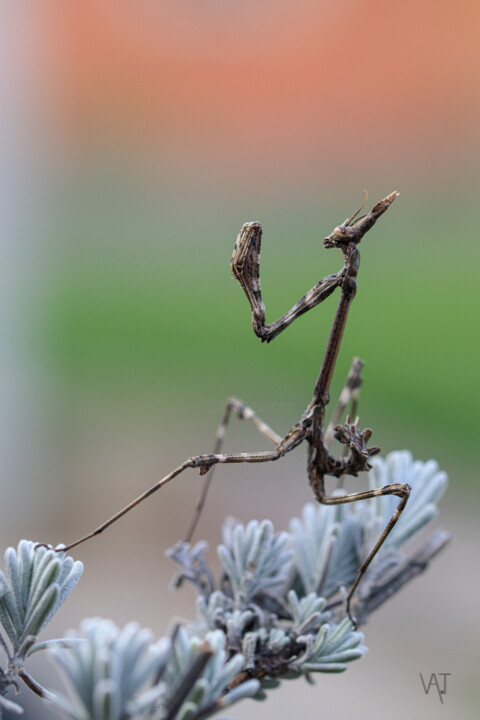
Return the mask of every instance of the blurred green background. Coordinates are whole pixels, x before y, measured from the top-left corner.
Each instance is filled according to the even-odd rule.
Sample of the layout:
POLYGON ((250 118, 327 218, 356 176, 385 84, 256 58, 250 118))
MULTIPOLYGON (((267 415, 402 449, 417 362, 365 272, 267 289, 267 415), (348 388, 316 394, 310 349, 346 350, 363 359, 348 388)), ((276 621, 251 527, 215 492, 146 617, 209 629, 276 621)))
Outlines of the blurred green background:
MULTIPOLYGON (((236 235, 246 220, 263 222, 262 287, 269 323, 281 315, 322 277, 341 268, 340 255, 322 248, 322 238, 360 206, 368 189, 367 209, 395 188, 402 195, 362 243, 358 293, 352 307, 332 389, 332 398, 341 390, 353 356, 366 360, 359 416, 384 452, 408 447, 419 460, 435 457, 452 481, 441 506, 441 525, 452 530, 455 539, 426 575, 379 612, 365 632, 370 655, 341 678, 322 678, 314 689, 289 683, 264 706, 245 703, 235 717, 289 716, 322 712, 341 717, 383 718, 386 701, 392 718, 476 717, 478 653, 478 482, 477 478, 478 330, 478 205, 479 109, 478 2, 419 4, 411 0, 392 6, 373 0, 206 3, 94 3, 86 1, 31 7, 3 4, 0 28, 1 265, 0 270, 1 489, 4 501, 0 534, 4 547, 26 537, 54 543, 70 541, 94 527, 190 455, 210 451, 226 397, 240 396, 280 433, 287 433, 309 403, 339 296, 334 295, 266 346, 252 334, 249 305, 228 267, 236 235), (423 692, 418 673, 452 672, 446 707, 423 692)), ((56 624, 58 635, 87 615, 108 615, 120 624, 133 618, 163 634, 172 616, 192 617, 192 594, 165 591, 173 569, 163 552, 184 534, 199 488, 198 475, 185 475, 74 556, 86 562, 86 576, 56 624)), ((271 518, 279 530, 311 500, 302 448, 272 466, 221 469, 197 534, 216 546, 224 516, 271 518)), ((265 448, 250 427, 233 421, 225 449, 243 451, 265 448)))
MULTIPOLYGON (((70 246, 47 290, 37 330, 41 348, 64 385, 63 401, 77 404, 88 395, 101 395, 106 401, 160 405, 180 423, 215 406, 219 415, 225 398, 234 393, 257 405, 288 403, 293 412, 282 418, 282 431, 294 423, 310 399, 339 296, 335 296, 296 324, 269 346, 262 346, 252 333, 249 306, 228 269, 234 240, 243 220, 259 218, 265 223, 262 256, 262 283, 268 322, 280 316, 321 277, 342 267, 342 255, 324 251, 321 240, 362 201, 362 192, 345 192, 339 177, 339 198, 328 201, 292 192, 284 198, 252 188, 238 203, 222 196, 216 187, 197 195, 193 209, 189 197, 161 195, 162 213, 131 201, 134 188, 119 188, 106 207, 90 209, 88 193, 70 220, 70 246)), ((467 200, 469 188, 443 198, 441 187, 424 189, 406 178, 407 188, 396 203, 362 245, 359 291, 353 306, 335 378, 337 393, 341 388, 353 356, 358 353, 366 362, 361 412, 387 449, 406 443, 420 453, 424 447, 447 462, 473 463, 476 454, 475 371, 479 348, 477 326, 477 267, 480 256, 479 244, 471 242, 476 219, 473 199, 467 200)), ((92 192, 100 197, 105 186, 101 182, 92 192)), ((368 201, 371 206, 390 186, 368 201)))

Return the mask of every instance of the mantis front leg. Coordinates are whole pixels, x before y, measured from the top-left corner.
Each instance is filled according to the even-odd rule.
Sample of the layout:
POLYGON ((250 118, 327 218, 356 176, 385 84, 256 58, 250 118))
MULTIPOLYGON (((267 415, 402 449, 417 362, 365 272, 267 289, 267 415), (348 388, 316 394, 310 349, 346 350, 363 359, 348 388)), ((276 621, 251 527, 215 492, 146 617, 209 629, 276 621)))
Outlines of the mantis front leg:
MULTIPOLYGON (((263 341, 270 342, 296 319, 325 300, 342 284, 347 272, 347 257, 344 268, 337 273, 326 276, 310 290, 283 316, 269 325, 265 324, 265 307, 261 293, 260 272, 260 258, 262 235, 262 224, 256 220, 244 224, 237 238, 231 261, 231 270, 243 289, 252 309, 252 324, 254 332, 263 341)), ((324 248, 340 247, 344 251, 348 245, 357 245, 399 194, 395 191, 373 207, 372 211, 364 216, 357 218, 367 199, 356 213, 335 229, 333 233, 324 239, 324 248)))
POLYGON ((262 225, 258 222, 250 222, 243 225, 236 242, 231 262, 231 268, 234 276, 240 283, 252 308, 252 324, 255 334, 263 341, 270 342, 296 319, 323 301, 342 283, 344 271, 325 277, 309 291, 282 317, 269 325, 265 325, 265 307, 262 297, 260 279, 260 256, 262 233, 262 225))

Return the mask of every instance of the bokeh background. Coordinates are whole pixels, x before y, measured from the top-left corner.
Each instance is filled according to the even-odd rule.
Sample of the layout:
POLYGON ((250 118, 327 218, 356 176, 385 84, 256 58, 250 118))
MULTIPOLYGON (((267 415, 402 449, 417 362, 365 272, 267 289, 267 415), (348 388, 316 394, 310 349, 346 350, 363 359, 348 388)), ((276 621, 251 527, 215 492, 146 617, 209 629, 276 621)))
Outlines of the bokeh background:
MULTIPOLYGON (((475 718, 478 707, 479 634, 478 604, 478 293, 479 5, 475 0, 384 3, 379 0, 122 2, 84 0, 76 3, 2 3, 0 27, 0 239, 1 541, 4 548, 23 537, 56 543, 81 536, 190 455, 209 451, 225 399, 232 393, 252 405, 281 433, 294 424, 310 399, 336 303, 333 298, 264 347, 251 331, 249 305, 230 277, 229 260, 237 232, 247 219, 263 221, 262 280, 268 322, 278 317, 323 276, 340 268, 340 257, 324 251, 320 240, 359 207, 368 188, 368 207, 396 188, 401 196, 363 243, 358 295, 352 309, 334 384, 339 392, 354 354, 366 360, 360 414, 385 452, 408 447, 420 460, 435 457, 452 480, 441 510, 441 525, 452 530, 453 542, 429 571, 378 612, 365 632, 369 655, 343 675, 319 677, 314 688, 298 681, 272 693, 267 706, 246 702, 232 713, 238 718, 317 716, 384 718, 475 718), (419 673, 451 672, 445 704, 422 690, 419 673)), ((87 566, 83 580, 51 630, 55 636, 90 615, 110 616, 120 625, 133 618, 163 635, 172 617, 193 617, 193 593, 166 590, 174 569, 163 552, 184 533, 200 484, 193 472, 176 481, 101 537, 74 552, 87 566)), ((216 547, 224 516, 271 518, 281 530, 310 498, 302 449, 273 466, 221 469, 198 533, 216 547)), ((233 421, 227 449, 263 449, 252 429, 233 421)), ((28 717, 51 717, 34 698, 28 717)), ((38 678, 50 684, 44 663, 39 661, 38 678)))

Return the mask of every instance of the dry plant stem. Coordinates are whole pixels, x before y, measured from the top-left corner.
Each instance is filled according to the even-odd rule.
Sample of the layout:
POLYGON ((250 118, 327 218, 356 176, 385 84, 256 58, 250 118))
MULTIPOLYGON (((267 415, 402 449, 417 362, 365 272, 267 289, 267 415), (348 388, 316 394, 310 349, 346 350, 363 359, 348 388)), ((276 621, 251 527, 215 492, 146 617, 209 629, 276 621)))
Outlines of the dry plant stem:
MULTIPOLYGON (((334 427, 333 436, 349 449, 347 455, 338 459, 329 453, 329 430, 325 431, 325 411, 330 399, 330 387, 351 304, 356 294, 360 255, 357 245, 399 194, 394 192, 375 205, 370 213, 356 219, 358 212, 324 239, 324 247, 341 249, 344 259, 344 267, 336 274, 327 276, 316 285, 280 319, 269 325, 265 325, 265 308, 261 294, 260 275, 260 254, 262 227, 258 222, 247 223, 243 227, 236 242, 231 264, 232 272, 241 285, 252 308, 252 323, 255 334, 268 343, 299 317, 323 301, 340 286, 341 296, 312 399, 300 421, 282 439, 249 408, 235 398, 229 401, 219 428, 213 454, 191 457, 93 531, 63 549, 68 550, 101 533, 136 506, 188 468, 198 468, 201 475, 206 475, 211 468, 220 463, 257 463, 275 461, 306 440, 308 444, 308 471, 310 484, 317 500, 326 505, 339 504, 392 494, 401 498, 398 507, 363 565, 348 595, 346 608, 349 615, 352 596, 362 576, 399 518, 407 502, 410 490, 408 485, 394 484, 378 489, 329 497, 325 490, 325 476, 329 475, 339 478, 346 474, 355 475, 370 468, 368 458, 380 451, 375 447, 366 447, 373 431, 368 429, 360 432, 357 419, 353 424, 348 417, 345 424, 334 427), (251 420, 260 433, 276 445, 273 451, 267 452, 237 453, 220 453, 228 422, 233 410, 241 418, 251 420)), ((187 540, 191 539, 205 501, 211 479, 210 475, 198 501, 194 517, 187 533, 187 540)), ((352 387, 344 390, 345 395, 359 389, 360 367, 353 365, 349 378, 353 377, 352 387)), ((339 402, 343 413, 345 397, 339 402)))
POLYGON ((209 650, 202 650, 193 661, 189 669, 183 678, 172 699, 172 703, 167 709, 168 713, 165 720, 174 720, 183 703, 204 669, 211 658, 213 653, 209 650))

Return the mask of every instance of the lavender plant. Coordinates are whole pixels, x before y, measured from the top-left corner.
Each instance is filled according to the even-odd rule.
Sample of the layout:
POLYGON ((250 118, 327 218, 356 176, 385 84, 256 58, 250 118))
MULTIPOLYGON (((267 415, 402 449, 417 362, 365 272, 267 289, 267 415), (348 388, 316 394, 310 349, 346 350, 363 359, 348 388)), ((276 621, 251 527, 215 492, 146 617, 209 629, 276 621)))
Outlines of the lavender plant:
POLYGON ((38 637, 72 592, 84 571, 82 563, 53 550, 42 547, 37 548, 33 542, 21 540, 17 549, 8 548, 5 553, 5 574, 0 571, 0 619, 5 635, 0 631, 0 644, 5 656, 6 664, 0 668, 0 718, 2 708, 18 714, 22 712, 21 706, 5 697, 9 687, 13 686, 18 693, 19 688, 17 677, 21 679, 29 688, 42 697, 51 698, 51 694, 36 681, 25 669, 25 662, 33 653, 56 644, 64 644, 65 640, 55 640, 39 643, 38 637))
MULTIPOLYGON (((379 534, 391 512, 387 496, 370 498, 359 510, 353 505, 322 506, 306 505, 301 518, 292 519, 289 532, 275 533, 271 521, 251 521, 245 526, 233 520, 228 520, 223 529, 224 542, 217 551, 223 569, 217 582, 206 558, 207 545, 201 542, 192 547, 187 543, 178 543, 169 553, 183 569, 174 581, 177 587, 186 579, 195 585, 197 592, 198 619, 190 628, 190 632, 202 636, 215 629, 224 632, 229 653, 241 652, 245 658, 244 667, 235 682, 240 683, 249 678, 258 678, 266 690, 282 680, 318 672, 340 672, 366 652, 362 635, 345 612, 346 594, 372 544, 372 537, 379 534)), ((365 623, 370 613, 423 569, 448 540, 448 534, 438 530, 421 550, 409 555, 404 552, 403 545, 437 515, 437 502, 447 487, 447 478, 434 461, 424 463, 413 460, 410 452, 402 451, 374 460, 369 475, 370 488, 386 481, 407 483, 411 486, 412 502, 408 504, 401 521, 370 565, 360 586, 354 609, 358 624, 365 623)))
MULTIPOLYGON (((62 717, 77 720, 201 720, 244 698, 262 699, 283 680, 312 677, 316 672, 341 672, 366 653, 363 635, 345 613, 346 592, 375 537, 391 514, 390 497, 373 497, 362 505, 304 506, 301 518, 292 518, 288 532, 276 532, 270 520, 250 521, 246 526, 230 518, 223 527, 223 542, 217 549, 222 571, 217 579, 207 559, 208 544, 179 542, 168 554, 182 567, 173 584, 177 587, 186 579, 197 589, 197 618, 187 627, 176 626, 170 635, 155 642, 151 633, 132 622, 120 630, 111 620, 85 619, 79 631, 57 640, 38 642, 39 635, 73 590, 83 571, 81 562, 23 540, 16 551, 10 547, 5 554, 5 575, 0 572, 0 619, 6 635, 0 634, 7 665, 0 669, 0 707, 21 714, 22 707, 5 696, 10 685, 18 690, 17 676, 42 698, 50 700, 62 717), (25 671, 24 663, 32 653, 47 648, 64 676, 68 694, 48 692, 25 671)), ((365 623, 371 612, 427 566, 448 539, 447 533, 438 530, 420 550, 410 554, 403 548, 437 513, 437 503, 447 486, 447 478, 434 461, 417 462, 405 451, 374 459, 368 476, 371 489, 388 482, 409 482, 412 498, 397 526, 365 573, 354 606, 358 624, 365 623)))
POLYGON ((253 696, 259 690, 259 681, 251 680, 234 689, 228 688, 244 665, 244 657, 238 653, 228 659, 225 649, 225 635, 219 631, 208 632, 203 639, 188 634, 184 627, 177 626, 171 636, 154 643, 150 630, 140 629, 136 623, 131 623, 121 630, 109 620, 95 618, 83 621, 80 634, 73 634, 77 642, 70 652, 60 649, 53 650, 56 661, 61 666, 71 696, 58 695, 52 700, 63 716, 75 720, 85 719, 98 720, 123 720, 127 718, 165 720, 207 717, 243 698, 253 696))

